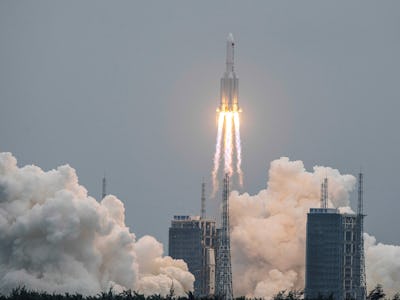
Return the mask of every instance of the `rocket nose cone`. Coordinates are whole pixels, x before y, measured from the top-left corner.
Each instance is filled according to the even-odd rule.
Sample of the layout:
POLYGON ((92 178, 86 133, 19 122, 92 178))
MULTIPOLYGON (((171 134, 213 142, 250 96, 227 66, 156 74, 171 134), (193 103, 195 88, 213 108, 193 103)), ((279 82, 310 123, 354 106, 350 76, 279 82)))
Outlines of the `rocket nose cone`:
POLYGON ((227 40, 229 42, 234 43, 234 38, 232 33, 229 33, 227 40))

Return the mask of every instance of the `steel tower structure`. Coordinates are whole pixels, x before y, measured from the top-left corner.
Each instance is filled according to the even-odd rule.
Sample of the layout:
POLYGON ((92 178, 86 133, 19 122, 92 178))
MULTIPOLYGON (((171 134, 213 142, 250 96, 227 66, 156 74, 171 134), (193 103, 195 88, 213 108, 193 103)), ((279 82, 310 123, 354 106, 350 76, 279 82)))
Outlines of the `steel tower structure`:
POLYGON ((218 242, 217 254, 216 267, 216 295, 222 297, 227 300, 233 299, 232 276, 231 261, 230 242, 229 219, 229 175, 225 174, 223 185, 222 206, 222 211, 221 228, 219 229, 218 242))
POLYGON ((363 226, 365 216, 363 212, 363 174, 359 172, 358 185, 358 205, 357 209, 358 227, 358 233, 357 231, 358 239, 358 249, 360 257, 360 276, 359 291, 357 295, 357 300, 365 300, 367 291, 366 286, 365 262, 364 251, 364 240, 363 235, 364 231, 363 226))
POLYGON ((328 208, 328 178, 326 177, 321 185, 321 201, 320 199, 321 204, 321 208, 328 208))
POLYGON ((102 180, 102 195, 101 199, 104 199, 106 195, 106 179, 105 174, 102 180))
POLYGON ((204 178, 201 187, 201 219, 205 219, 206 217, 206 204, 205 189, 205 185, 204 178))

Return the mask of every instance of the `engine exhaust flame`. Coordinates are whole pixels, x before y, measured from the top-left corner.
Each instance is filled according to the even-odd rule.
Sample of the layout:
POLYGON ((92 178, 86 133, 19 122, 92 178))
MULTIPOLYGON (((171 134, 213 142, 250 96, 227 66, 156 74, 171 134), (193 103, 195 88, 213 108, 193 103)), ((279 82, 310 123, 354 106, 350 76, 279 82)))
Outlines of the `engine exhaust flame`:
POLYGON ((221 157, 221 153, 223 153, 224 167, 224 173, 227 173, 231 177, 234 173, 233 161, 236 156, 236 173, 237 173, 240 186, 243 186, 243 176, 241 168, 241 151, 240 128, 239 112, 235 111, 220 111, 218 118, 218 126, 216 144, 216 148, 214 156, 214 167, 212 172, 213 188, 212 196, 213 198, 218 190, 218 174, 221 157), (224 142, 222 144, 222 138, 224 142))
POLYGON ((243 185, 243 173, 241 169, 241 148, 240 129, 240 121, 238 112, 236 112, 235 111, 234 116, 235 137, 236 147, 237 157, 236 170, 238 174, 239 178, 239 184, 241 188, 243 185))
POLYGON ((233 172, 232 165, 233 144, 232 141, 232 114, 231 112, 227 112, 226 114, 225 112, 225 140, 224 147, 225 147, 224 151, 224 155, 225 165, 224 170, 225 174, 228 174, 230 178, 231 177, 233 172))
POLYGON ((220 113, 218 119, 218 128, 216 142, 216 148, 214 158, 214 166, 212 174, 213 182, 213 195, 215 195, 218 184, 217 175, 219 167, 220 158, 221 154, 221 146, 223 130, 224 120, 224 114, 220 113))

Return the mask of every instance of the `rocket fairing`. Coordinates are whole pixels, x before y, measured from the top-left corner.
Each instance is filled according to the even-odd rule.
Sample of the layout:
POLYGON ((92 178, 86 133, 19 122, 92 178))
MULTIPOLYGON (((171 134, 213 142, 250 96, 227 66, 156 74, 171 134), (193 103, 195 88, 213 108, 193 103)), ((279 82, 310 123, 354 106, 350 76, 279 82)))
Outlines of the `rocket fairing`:
POLYGON ((235 74, 234 67, 234 48, 235 44, 234 39, 231 33, 228 36, 226 44, 226 71, 221 79, 220 96, 220 105, 217 111, 230 112, 241 112, 238 104, 238 87, 239 81, 235 74))

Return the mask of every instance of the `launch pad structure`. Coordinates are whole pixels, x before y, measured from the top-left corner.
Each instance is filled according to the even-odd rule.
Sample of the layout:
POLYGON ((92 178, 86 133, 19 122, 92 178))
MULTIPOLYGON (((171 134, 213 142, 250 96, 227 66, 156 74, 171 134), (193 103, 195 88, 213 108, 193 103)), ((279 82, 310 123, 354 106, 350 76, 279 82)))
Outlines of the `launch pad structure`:
POLYGON ((326 177, 321 186, 321 208, 311 208, 307 216, 306 251, 306 263, 305 294, 307 298, 316 298, 320 295, 328 297, 330 295, 339 300, 351 299, 362 300, 366 300, 366 284, 363 230, 363 223, 365 215, 363 213, 363 174, 360 172, 358 180, 358 204, 357 213, 341 213, 337 208, 328 208, 328 180, 326 177))
POLYGON ((235 42, 232 34, 229 34, 226 43, 226 69, 221 79, 220 94, 220 104, 217 110, 219 115, 216 148, 214 160, 214 169, 212 173, 215 192, 218 185, 218 167, 220 160, 220 154, 222 149, 224 161, 224 171, 223 186, 221 206, 221 222, 220 227, 217 231, 216 246, 215 295, 224 299, 229 300, 233 299, 232 274, 231 258, 230 235, 229 212, 230 179, 234 172, 233 162, 234 152, 236 149, 236 172, 239 178, 240 185, 242 185, 243 178, 241 167, 241 152, 240 129, 239 113, 241 110, 239 106, 238 95, 239 81, 234 69, 234 52, 235 42))
POLYGON ((232 275, 231 260, 230 241, 229 218, 229 175, 225 174, 223 185, 222 202, 221 227, 218 231, 218 240, 216 266, 216 295, 222 297, 227 300, 233 299, 232 275))
POLYGON ((212 173, 213 187, 212 198, 214 198, 219 184, 219 168, 221 160, 224 160, 223 173, 223 188, 222 195, 220 228, 216 229, 216 221, 206 218, 205 191, 205 185, 203 181, 202 185, 201 208, 200 216, 192 216, 180 215, 174 216, 169 231, 169 256, 178 259, 183 259, 187 262, 189 270, 195 275, 194 292, 197 296, 209 296, 216 295, 222 299, 233 300, 229 216, 229 204, 230 182, 234 173, 238 174, 238 182, 241 187, 244 179, 241 167, 240 114, 241 110, 238 101, 238 87, 239 81, 234 69, 234 52, 235 42, 232 34, 229 34, 226 43, 226 68, 220 83, 220 102, 217 110, 218 116, 218 126, 215 152, 213 161, 214 165, 212 173))
POLYGON ((364 228, 363 224, 365 215, 363 209, 363 201, 364 203, 363 196, 363 173, 360 172, 358 178, 358 195, 357 218, 357 234, 356 238, 358 242, 357 248, 359 255, 359 273, 360 271, 359 281, 357 285, 358 289, 357 293, 358 299, 362 299, 362 300, 366 299, 367 295, 366 279, 365 266, 364 241, 364 237, 363 236, 364 232, 364 228))

